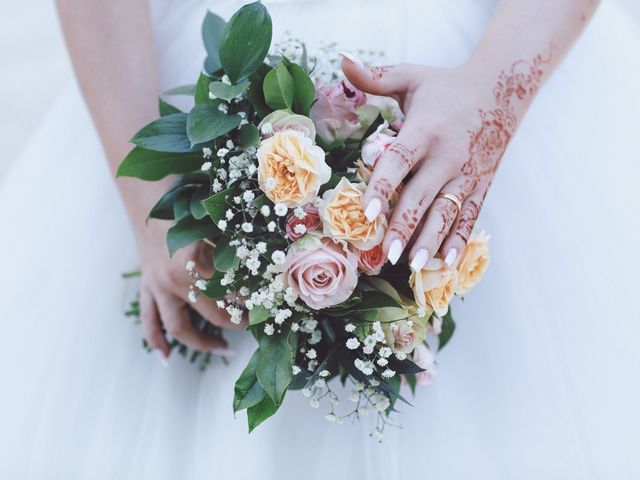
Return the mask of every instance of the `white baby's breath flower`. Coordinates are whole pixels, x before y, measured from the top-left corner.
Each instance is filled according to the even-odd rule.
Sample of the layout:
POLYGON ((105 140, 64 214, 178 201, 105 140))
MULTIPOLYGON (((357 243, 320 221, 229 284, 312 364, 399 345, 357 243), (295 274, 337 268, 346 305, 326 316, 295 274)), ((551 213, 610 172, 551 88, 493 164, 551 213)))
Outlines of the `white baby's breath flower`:
POLYGON ((266 243, 261 241, 256 244, 256 250, 261 254, 262 254, 266 253, 267 249, 267 245, 266 243))
POLYGON ((388 364, 388 360, 385 358, 379 358, 376 363, 380 366, 383 367, 387 365, 388 364))
POLYGON ((205 280, 204 279, 200 279, 195 282, 196 289, 197 288, 200 290, 206 290, 207 286, 207 284, 205 280))
POLYGON ((325 378, 329 376, 330 374, 330 372, 329 371, 325 369, 326 370, 322 370, 319 374, 320 377, 325 378))
POLYGON ((302 392, 303 396, 307 398, 311 397, 312 393, 310 389, 308 388, 303 388, 301 392, 302 392))
POLYGON ((306 215, 306 214, 305 210, 301 207, 296 207, 294 210, 294 216, 299 219, 304 219, 306 215))
POLYGON ((222 112, 223 113, 227 114, 228 112, 228 105, 227 105, 223 103, 219 105, 218 106, 218 110, 222 112))
POLYGON ((264 135, 269 135, 273 134, 273 126, 271 123, 267 122, 263 124, 261 128, 261 133, 264 135))
POLYGON ((271 221, 267 226, 267 228, 269 232, 273 232, 276 230, 277 224, 273 221, 271 221))
POLYGON ((186 270, 190 272, 192 272, 195 268, 196 264, 195 261, 191 260, 190 260, 186 262, 186 270))
POLYGON ((271 324, 266 324, 264 328, 264 333, 269 336, 273 335, 275 330, 273 325, 271 324))
POLYGON ((271 211, 269 205, 264 205, 260 208, 260 212, 264 217, 268 217, 271 213, 271 211))
POLYGON ((195 304, 197 300, 197 295, 195 291, 191 290, 190 290, 188 294, 188 298, 190 302, 195 304))
POLYGON ((356 330, 356 326, 351 323, 349 323, 344 326, 346 332, 350 333, 356 330))
POLYGON ((353 350, 357 349, 360 345, 360 344, 359 340, 355 337, 351 337, 346 341, 346 345, 349 349, 353 350))
POLYGON ((314 398, 311 398, 309 402, 311 407, 314 408, 318 408, 319 406, 319 401, 317 398, 313 397, 314 398))
POLYGON ((226 307, 224 300, 217 300, 216 303, 217 307, 223 309, 226 307))
POLYGON ((219 220, 217 225, 220 230, 225 231, 227 227, 227 221, 223 219, 219 220))
POLYGON ((221 81, 221 82, 226 84, 229 85, 231 84, 231 82, 228 76, 226 74, 222 76, 221 81))
POLYGON ((359 401, 360 397, 360 393, 356 390, 352 390, 350 393, 348 398, 351 402, 356 403, 359 401))
POLYGON ((326 415, 325 414, 325 419, 330 422, 336 422, 336 418, 337 419, 335 415, 331 413, 330 413, 326 415))
POLYGON ((244 222, 241 227, 244 232, 247 233, 252 233, 253 231, 253 224, 248 222, 244 222))
POLYGON ((229 152, 229 150, 225 148, 220 148, 217 152, 216 156, 217 155, 219 157, 225 157, 229 152))
POLYGON ((243 194, 243 198, 246 203, 250 203, 255 199, 255 195, 253 191, 245 191, 243 194))
POLYGON ((234 216, 234 213, 232 209, 227 209, 225 213, 225 216, 227 220, 231 220, 234 216))
POLYGON ((315 349, 311 348, 313 349, 309 349, 306 353, 306 357, 310 359, 314 359, 317 357, 317 353, 315 349))
POLYGON ((274 264, 279 265, 283 264, 285 261, 286 256, 284 252, 280 250, 277 250, 272 253, 271 258, 274 264))
POLYGON ((301 223, 296 225, 295 225, 293 229, 294 233, 298 234, 299 235, 304 235, 307 231, 307 229, 305 225, 301 223))
POLYGON ((293 365, 292 370, 292 374, 295 375, 299 374, 301 371, 300 367, 296 365, 293 365))
POLYGON ((225 146, 230 150, 234 148, 234 146, 235 146, 233 141, 229 139, 228 141, 227 139, 225 146))
POLYGON ((387 369, 383 371, 381 375, 385 378, 390 378, 394 376, 396 372, 395 371, 388 368, 387 369))
POLYGON ((406 353, 400 351, 396 351, 395 354, 396 358, 401 361, 405 360, 407 357, 406 353))
POLYGON ((300 328, 298 323, 295 322, 291 324, 291 328, 290 326, 292 332, 297 332, 299 329, 300 328))
POLYGON ((206 171, 205 172, 210 170, 212 166, 212 162, 208 161, 202 164, 201 169, 202 171, 206 171))
POLYGON ((288 211, 288 206, 282 203, 276 203, 274 207, 275 214, 278 216, 282 217, 286 215, 288 211))
POLYGON ((203 155, 203 157, 207 159, 211 157, 212 153, 212 149, 207 147, 205 147, 202 149, 203 155))

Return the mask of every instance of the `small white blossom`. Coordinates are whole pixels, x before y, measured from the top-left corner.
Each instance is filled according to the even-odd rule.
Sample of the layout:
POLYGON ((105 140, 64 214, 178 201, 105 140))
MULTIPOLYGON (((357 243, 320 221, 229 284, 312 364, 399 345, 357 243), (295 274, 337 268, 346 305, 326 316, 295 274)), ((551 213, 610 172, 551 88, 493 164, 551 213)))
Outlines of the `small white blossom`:
POLYGON ((227 228, 227 221, 223 219, 219 220, 217 225, 220 230, 225 231, 227 228))
POLYGON ((234 145, 233 141, 229 139, 226 143, 225 145, 229 150, 233 149, 235 145, 234 145))
POLYGON ((292 332, 297 332, 299 329, 299 324, 294 322, 294 323, 291 324, 291 328, 290 326, 292 332))
POLYGON ((229 152, 229 150, 225 148, 220 148, 217 152, 216 156, 217 155, 219 157, 225 157, 229 152))
POLYGON ((188 296, 188 298, 190 302, 195 304, 197 300, 197 295, 195 291, 191 290, 190 289, 188 296))
POLYGON ((263 124, 261 128, 261 133, 264 135, 269 135, 273 134, 273 127, 271 123, 267 122, 263 124))
POLYGON ((241 227, 244 232, 248 233, 252 233, 253 231, 253 224, 248 222, 244 222, 241 227))
POLYGON ((349 323, 345 325, 345 331, 349 333, 355 331, 356 327, 356 326, 351 323, 349 323))
POLYGON ((274 264, 279 265, 283 264, 285 261, 286 256, 284 252, 280 250, 277 250, 272 253, 271 258, 274 264))
POLYGON ((306 213, 302 207, 296 207, 294 210, 294 216, 299 219, 304 219, 306 215, 306 213))
POLYGON ((225 216, 227 220, 231 220, 234 216, 234 214, 233 210, 229 209, 227 209, 225 213, 225 216))
POLYGON ((387 365, 388 364, 388 360, 385 358, 379 358, 376 363, 380 366, 383 367, 387 365))
POLYGON ((407 356, 404 352, 398 351, 399 352, 395 352, 395 355, 398 360, 402 361, 406 359, 407 357, 407 356))
POLYGON ((271 211, 269 205, 264 205, 260 208, 260 212, 264 217, 268 217, 271 213, 271 211))
POLYGON ((222 76, 221 81, 223 83, 228 84, 226 85, 231 85, 231 82, 228 76, 226 74, 222 76))
POLYGON ((186 262, 186 270, 190 272, 192 272, 195 268, 196 264, 195 261, 191 260, 190 260, 186 262))
POLYGON ((233 202, 239 205, 239 203, 240 205, 242 200, 240 196, 234 196, 233 198, 233 202))
POLYGON ((260 254, 264 254, 267 250, 267 245, 266 243, 261 241, 256 244, 256 249, 260 254))
POLYGON ((271 221, 267 226, 268 231, 270 232, 274 232, 276 229, 277 224, 273 221, 271 221))
POLYGON ((325 419, 330 422, 336 422, 336 418, 337 419, 335 415, 331 413, 330 413, 326 415, 325 414, 325 419))
POLYGON ((309 398, 312 394, 311 390, 308 388, 303 388, 302 391, 301 391, 304 397, 309 398))
POLYGON ((264 328, 264 333, 269 336, 273 335, 275 330, 273 325, 271 324, 266 324, 264 328))
POLYGON ((346 341, 346 345, 349 349, 353 350, 357 349, 360 345, 360 344, 359 340, 355 337, 351 337, 346 341))
POLYGON ((206 280, 200 279, 195 282, 196 289, 197 288, 201 290, 205 290, 207 286, 206 280))
POLYGON ((260 260, 256 258, 250 258, 246 260, 246 265, 249 270, 258 272, 257 271, 261 264, 260 260))
POLYGON ((250 203, 255 199, 255 195, 253 191, 245 191, 243 194, 243 198, 246 203, 250 203))
POLYGON ((352 390, 348 398, 351 402, 356 403, 359 401, 360 397, 360 393, 356 390, 352 390))
POLYGON ((299 374, 301 371, 300 367, 296 365, 293 365, 292 370, 292 374, 295 375, 299 374))
POLYGON ((205 147, 202 149, 203 153, 203 157, 207 159, 211 157, 212 153, 212 152, 211 148, 205 147))
POLYGON ((329 376, 330 374, 330 372, 329 371, 325 369, 326 370, 322 370, 319 374, 320 377, 324 378, 329 376))
POLYGON ((212 162, 208 161, 206 162, 204 162, 201 167, 201 170, 207 172, 205 171, 209 171, 212 167, 212 162))
POLYGON ((300 223, 300 224, 295 225, 293 229, 294 233, 298 234, 299 235, 303 235, 307 232, 307 228, 304 224, 300 223))
POLYGON ((388 368, 387 369, 383 371, 381 375, 385 378, 390 378, 394 376, 396 372, 395 371, 388 368))
POLYGON ((216 303, 217 307, 222 309, 226 306, 224 301, 222 300, 217 300, 216 303))
POLYGON ((311 348, 313 349, 309 349, 306 354, 306 357, 310 359, 314 359, 317 357, 317 353, 315 349, 311 348))
POLYGON ((313 397, 314 398, 311 398, 309 402, 311 407, 314 408, 318 408, 319 406, 319 402, 317 398, 313 397))
POLYGON ((223 113, 227 114, 228 112, 228 105, 227 105, 223 103, 218 106, 218 110, 222 112, 223 113))
POLYGON ((285 204, 281 203, 276 203, 274 207, 274 210, 276 215, 281 217, 286 215, 288 211, 288 207, 285 204))

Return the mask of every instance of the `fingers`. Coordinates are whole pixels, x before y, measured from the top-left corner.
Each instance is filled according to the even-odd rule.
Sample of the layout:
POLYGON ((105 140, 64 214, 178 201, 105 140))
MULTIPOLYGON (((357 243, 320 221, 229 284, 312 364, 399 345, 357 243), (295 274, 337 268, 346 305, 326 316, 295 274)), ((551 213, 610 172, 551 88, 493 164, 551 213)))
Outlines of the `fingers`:
POLYGON ((484 192, 480 191, 473 194, 464 202, 460 213, 456 219, 447 237, 442 244, 441 253, 447 265, 452 266, 460 255, 464 250, 480 213, 486 190, 484 192))
POLYGON ((384 153, 376 165, 372 174, 363 199, 365 215, 372 222, 378 215, 388 210, 390 198, 407 175, 413 168, 419 159, 423 157, 428 147, 420 132, 411 121, 407 121, 400 132, 396 140, 384 153))
POLYGON ((245 317, 240 324, 235 324, 230 321, 230 315, 224 310, 219 308, 214 301, 202 295, 199 296, 197 302, 191 306, 197 311, 207 320, 214 325, 224 328, 233 329, 245 329, 248 320, 245 317))
POLYGON ((386 253, 389 260, 393 265, 397 262, 433 200, 448 178, 448 174, 444 162, 430 161, 424 163, 404 189, 396 206, 390 221, 388 230, 383 243, 383 249, 386 253))
POLYGON ((146 288, 142 288, 140 295, 140 318, 143 332, 143 336, 150 348, 156 351, 163 366, 167 366, 168 359, 170 352, 170 347, 165 337, 156 305, 152 295, 146 288))
POLYGON ((409 88, 411 84, 412 72, 420 67, 416 65, 406 64, 402 64, 387 66, 379 66, 371 67, 367 66, 358 58, 348 53, 342 52, 343 59, 341 66, 348 80, 358 89, 371 94, 389 96, 398 96, 409 88))
POLYGON ((204 351, 218 349, 224 349, 228 346, 225 341, 219 338, 213 338, 206 334, 197 330, 192 324, 189 309, 185 301, 172 295, 164 293, 156 297, 156 301, 159 313, 167 333, 169 335, 187 346, 196 350, 204 351))
MULTIPOLYGON (((421 271, 431 257, 435 256, 454 223, 468 194, 464 181, 454 180, 445 185, 432 203, 426 216, 425 224, 417 236, 409 256, 411 268, 415 271, 421 271), (449 198, 444 198, 439 194, 449 194, 454 196, 449 198), (459 205, 455 199, 459 200, 459 205)), ((449 265, 456 259, 444 258, 449 265)))

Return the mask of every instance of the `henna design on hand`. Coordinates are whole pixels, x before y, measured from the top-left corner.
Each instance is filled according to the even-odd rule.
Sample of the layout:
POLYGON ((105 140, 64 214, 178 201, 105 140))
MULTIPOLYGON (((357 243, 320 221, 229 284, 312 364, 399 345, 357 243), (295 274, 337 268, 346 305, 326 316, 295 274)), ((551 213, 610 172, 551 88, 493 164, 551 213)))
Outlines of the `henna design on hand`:
POLYGON ((404 245, 408 243, 412 235, 420 220, 421 215, 420 214, 421 207, 410 208, 403 212, 401 216, 401 220, 396 220, 392 221, 389 227, 389 232, 394 232, 400 237, 404 245))
POLYGON ((383 178, 374 182, 373 187, 374 192, 376 193, 383 202, 388 202, 393 194, 393 188, 391 184, 387 179, 383 178))
POLYGON ((387 153, 394 154, 398 160, 402 168, 403 174, 402 173, 403 178, 407 173, 409 173, 415 164, 415 157, 417 152, 417 148, 410 149, 403 144, 398 142, 393 142, 387 150, 387 153))
POLYGON ((441 219, 441 225, 436 236, 436 242, 439 246, 446 236, 455 220, 459 212, 457 206, 452 201, 445 199, 438 199, 433 206, 433 212, 440 215, 441 219))
POLYGON ((467 243, 476 221, 479 216, 483 201, 477 202, 473 200, 468 200, 464 205, 462 210, 459 215, 455 233, 466 243, 467 243))
POLYGON ((376 81, 380 80, 390 69, 390 67, 386 66, 377 66, 373 67, 370 67, 370 69, 371 75, 373 80, 376 81))

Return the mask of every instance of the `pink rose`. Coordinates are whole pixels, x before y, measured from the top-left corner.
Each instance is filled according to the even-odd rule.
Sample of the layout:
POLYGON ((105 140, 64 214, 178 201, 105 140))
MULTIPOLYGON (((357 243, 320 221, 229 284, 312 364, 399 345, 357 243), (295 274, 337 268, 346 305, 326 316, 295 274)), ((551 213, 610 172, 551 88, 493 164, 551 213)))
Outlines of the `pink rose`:
POLYGON ((303 208, 305 215, 303 218, 299 218, 293 213, 289 214, 286 223, 286 228, 287 236, 293 241, 297 240, 302 237, 305 233, 322 229, 322 223, 320 218, 318 209, 311 204, 306 204, 303 208))
POLYGON ((415 332, 408 322, 404 320, 397 323, 397 328, 394 333, 394 337, 393 350, 408 354, 414 350, 417 337, 415 332))
POLYGON ((306 250, 296 251, 295 247, 290 249, 283 266, 285 287, 291 287, 298 296, 311 308, 317 310, 336 305, 346 300, 352 293, 358 283, 357 268, 357 256, 328 238, 322 238, 319 246, 306 250))
POLYGON ((382 248, 382 244, 379 244, 374 247, 364 251, 358 249, 356 253, 359 255, 358 266, 360 270, 369 275, 377 275, 379 274, 386 259, 382 248))
POLYGON ((396 132, 390 129, 386 121, 378 127, 375 132, 365 139, 362 146, 362 151, 361 155, 364 162, 374 168, 381 157, 386 150, 395 140, 396 132))
POLYGON ((314 122, 317 130, 317 134, 324 143, 328 145, 342 142, 358 131, 361 127, 356 109, 366 103, 366 95, 354 87, 347 81, 341 81, 334 85, 319 85, 316 90, 316 100, 311 109, 310 116, 314 122))
POLYGON ((432 383, 437 373, 437 365, 433 354, 428 346, 424 342, 415 348, 412 359, 415 364, 424 369, 424 371, 416 374, 416 383, 421 386, 428 385, 432 383))

